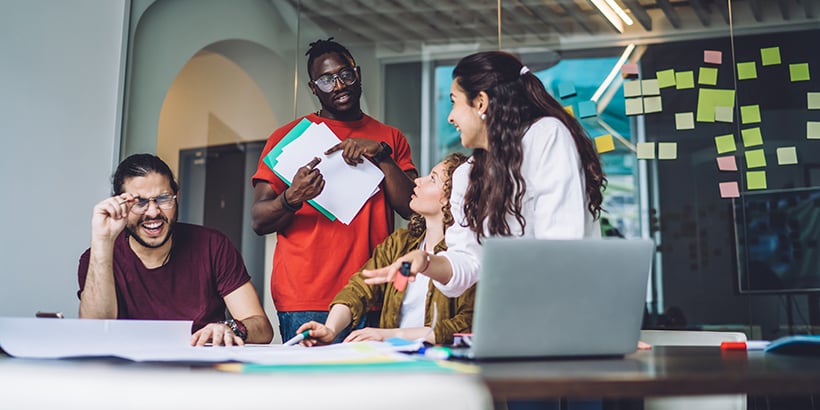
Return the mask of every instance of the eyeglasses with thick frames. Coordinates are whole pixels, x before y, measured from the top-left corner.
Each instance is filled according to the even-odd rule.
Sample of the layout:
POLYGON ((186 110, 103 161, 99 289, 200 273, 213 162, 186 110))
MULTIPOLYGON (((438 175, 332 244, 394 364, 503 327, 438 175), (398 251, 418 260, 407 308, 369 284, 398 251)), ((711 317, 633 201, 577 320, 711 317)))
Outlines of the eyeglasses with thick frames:
POLYGON ((134 204, 131 206, 130 210, 136 214, 142 215, 146 213, 149 207, 149 205, 153 200, 158 208, 165 210, 172 209, 175 205, 176 195, 162 194, 152 198, 146 198, 136 197, 134 204))
POLYGON ((325 74, 321 76, 313 82, 322 92, 329 93, 335 88, 337 80, 340 80, 344 85, 349 86, 355 84, 357 81, 356 67, 347 67, 334 74, 325 74))

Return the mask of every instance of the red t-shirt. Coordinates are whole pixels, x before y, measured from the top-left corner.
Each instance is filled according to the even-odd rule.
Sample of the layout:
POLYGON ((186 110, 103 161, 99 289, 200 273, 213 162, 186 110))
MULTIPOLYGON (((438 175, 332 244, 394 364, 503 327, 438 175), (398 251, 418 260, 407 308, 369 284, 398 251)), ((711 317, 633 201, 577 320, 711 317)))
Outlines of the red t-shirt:
MULTIPOLYGON (((346 285, 349 279, 370 257, 371 251, 389 235, 393 227, 393 213, 381 189, 369 199, 349 225, 330 220, 306 202, 296 213, 290 225, 278 234, 274 255, 271 282, 271 293, 277 311, 326 311, 335 294, 346 285)), ((386 125, 366 115, 360 120, 351 122, 331 120, 312 114, 304 117, 315 123, 323 122, 342 140, 349 138, 365 138, 389 144, 393 150, 392 158, 403 171, 415 170, 409 145, 404 135, 397 129, 386 125)), ((263 181, 269 183, 278 194, 288 187, 262 160, 270 151, 302 118, 300 118, 274 131, 269 138, 260 158, 257 171, 252 177, 253 185, 263 181)))
MULTIPOLYGON (((129 246, 127 232, 123 231, 115 240, 113 260, 114 276, 118 306, 118 319, 169 320, 193 320, 193 332, 209 323, 225 320, 225 305, 223 297, 251 280, 241 255, 227 236, 218 231, 201 226, 176 222, 174 229, 173 245, 168 262, 162 266, 152 269, 147 268, 129 246)), ((85 285, 90 256, 90 248, 81 255, 78 268, 79 297, 85 285)))

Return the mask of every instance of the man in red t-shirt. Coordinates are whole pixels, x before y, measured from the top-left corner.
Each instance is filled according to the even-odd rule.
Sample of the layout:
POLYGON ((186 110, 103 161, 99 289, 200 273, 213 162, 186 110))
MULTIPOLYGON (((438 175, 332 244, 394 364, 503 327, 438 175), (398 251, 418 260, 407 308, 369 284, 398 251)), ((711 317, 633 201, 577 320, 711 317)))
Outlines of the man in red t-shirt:
POLYGON ((406 218, 410 216, 409 202, 417 172, 411 158, 411 151, 405 136, 398 130, 382 123, 363 113, 360 106, 361 88, 361 71, 349 51, 331 38, 312 43, 307 53, 308 85, 321 104, 320 111, 298 119, 274 131, 268 140, 260 158, 257 172, 253 175, 254 201, 252 208, 253 230, 260 235, 278 233, 271 279, 271 293, 278 314, 280 330, 284 339, 294 336, 299 326, 311 320, 324 323, 330 303, 336 294, 370 257, 371 251, 391 233, 393 226, 393 209, 406 218), (330 220, 310 205, 304 207, 304 202, 318 196, 323 190, 325 181, 320 171, 314 167, 320 161, 318 157, 298 170, 289 187, 262 160, 280 140, 304 117, 314 123, 324 123, 343 141, 323 154, 341 151, 346 163, 354 166, 366 160, 373 162, 385 175, 378 192, 371 196, 350 224, 330 220))

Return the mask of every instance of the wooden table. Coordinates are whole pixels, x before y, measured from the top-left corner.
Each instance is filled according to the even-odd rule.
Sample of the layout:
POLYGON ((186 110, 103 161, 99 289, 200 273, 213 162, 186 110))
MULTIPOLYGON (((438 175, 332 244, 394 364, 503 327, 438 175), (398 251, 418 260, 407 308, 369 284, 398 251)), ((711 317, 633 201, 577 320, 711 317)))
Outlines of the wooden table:
POLYGON ((637 352, 622 359, 597 359, 485 362, 480 363, 482 379, 489 388, 494 400, 559 398, 638 398, 642 397, 723 394, 743 394, 763 396, 789 396, 820 394, 820 357, 790 356, 762 352, 722 351, 716 347, 655 347, 650 350, 637 352))

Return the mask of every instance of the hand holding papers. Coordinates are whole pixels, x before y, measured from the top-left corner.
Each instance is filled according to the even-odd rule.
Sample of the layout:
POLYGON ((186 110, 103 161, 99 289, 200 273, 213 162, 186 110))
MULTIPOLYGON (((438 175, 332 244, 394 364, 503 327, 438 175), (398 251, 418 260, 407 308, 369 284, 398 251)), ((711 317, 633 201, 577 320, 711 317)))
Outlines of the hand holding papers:
POLYGON ((273 171, 289 185, 293 183, 292 179, 302 167, 318 157, 322 160, 314 167, 326 181, 321 193, 308 202, 318 210, 332 220, 337 219, 342 223, 349 224, 367 200, 377 191, 383 177, 382 172, 370 162, 364 161, 356 166, 352 166, 346 163, 340 150, 324 156, 325 151, 338 144, 341 140, 323 123, 316 124, 304 119, 293 128, 269 153, 263 160, 273 171))

